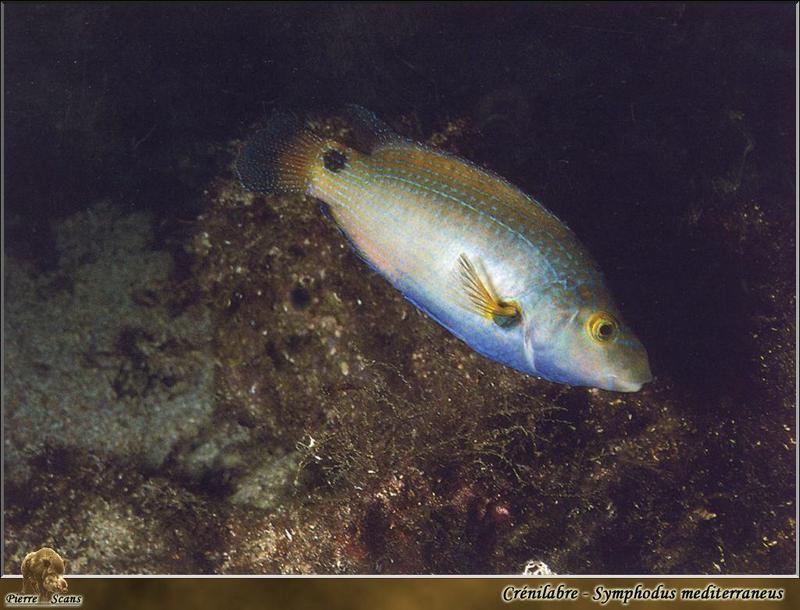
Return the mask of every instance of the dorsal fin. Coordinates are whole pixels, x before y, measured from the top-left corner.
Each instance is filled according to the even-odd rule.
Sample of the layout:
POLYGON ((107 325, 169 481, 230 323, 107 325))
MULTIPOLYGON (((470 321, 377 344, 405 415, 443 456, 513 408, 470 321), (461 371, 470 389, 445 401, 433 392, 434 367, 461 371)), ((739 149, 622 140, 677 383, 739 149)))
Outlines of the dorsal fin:
POLYGON ((351 124, 353 129, 353 137, 355 148, 365 153, 370 153, 384 145, 399 142, 408 142, 406 138, 398 134, 387 124, 370 111, 358 105, 350 104, 345 107, 345 116, 351 124))

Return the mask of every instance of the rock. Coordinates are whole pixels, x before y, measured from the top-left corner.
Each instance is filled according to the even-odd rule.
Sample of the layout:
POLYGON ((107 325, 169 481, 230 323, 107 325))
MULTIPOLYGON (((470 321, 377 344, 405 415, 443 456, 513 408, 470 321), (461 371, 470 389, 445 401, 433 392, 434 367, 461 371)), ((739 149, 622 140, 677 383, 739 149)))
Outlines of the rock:
POLYGON ((124 214, 106 202, 70 217, 55 229, 59 256, 57 268, 43 274, 10 258, 6 267, 9 298, 4 322, 7 374, 3 395, 6 412, 6 470, 10 481, 21 485, 30 475, 31 465, 45 449, 87 450, 118 458, 142 468, 160 468, 175 445, 206 427, 213 408, 211 389, 213 358, 210 348, 210 317, 207 310, 192 306, 177 314, 170 309, 172 259, 169 253, 152 249, 153 234, 147 214, 124 214))

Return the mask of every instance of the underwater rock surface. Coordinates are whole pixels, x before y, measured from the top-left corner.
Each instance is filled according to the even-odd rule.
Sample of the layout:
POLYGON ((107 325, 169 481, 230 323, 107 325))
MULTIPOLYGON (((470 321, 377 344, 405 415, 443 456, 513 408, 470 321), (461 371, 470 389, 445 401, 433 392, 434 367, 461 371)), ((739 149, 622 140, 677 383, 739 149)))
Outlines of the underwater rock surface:
MULTIPOLYGON (((416 25, 413 12, 387 13, 331 8, 337 18, 289 35, 279 19, 247 27, 247 15, 220 21, 221 31, 268 27, 321 55, 325 74, 358 74, 347 95, 376 110, 399 131, 489 166, 537 197, 569 225, 601 263, 626 316, 649 350, 655 381, 637 394, 620 394, 558 385, 525 376, 481 357, 422 314, 357 258, 314 200, 253 195, 240 188, 230 168, 238 147, 277 85, 226 69, 213 87, 196 74, 183 81, 177 64, 150 86, 170 100, 193 99, 196 81, 215 92, 186 115, 169 108, 151 111, 196 122, 137 135, 129 151, 127 131, 105 143, 103 162, 92 144, 81 162, 87 176, 117 155, 134 165, 119 181, 143 185, 142 204, 132 208, 119 190, 101 203, 48 212, 45 236, 28 243, 29 219, 21 203, 11 204, 14 235, 5 261, 4 482, 6 571, 16 573, 25 553, 46 543, 67 559, 69 573, 335 573, 517 573, 539 564, 558 574, 637 573, 792 573, 795 569, 795 224, 791 110, 773 81, 791 57, 779 43, 760 44, 779 21, 740 13, 734 20, 679 7, 598 14, 586 23, 564 8, 507 14, 490 20, 475 49, 492 49, 494 39, 518 41, 500 50, 506 71, 497 71, 491 52, 466 64, 450 44, 432 69, 410 51, 450 22, 442 7, 416 25), (412 58, 380 73, 350 68, 372 64, 376 46, 412 58), (372 103, 404 89, 399 74, 415 80, 401 109, 372 103), (371 29, 364 46, 352 46, 347 32, 366 23, 371 29), (552 39, 530 37, 531 21, 552 23, 552 39), (196 135, 215 120, 214 143, 196 135), (192 203, 170 208, 176 191, 192 203), (219 99, 236 108, 225 118, 219 99)), ((321 133, 348 138, 348 127, 328 99, 300 115, 321 133)), ((315 104, 294 63, 274 78, 288 89, 275 104, 315 104)), ((92 97, 100 117, 84 131, 129 124, 92 97)), ((441 33, 446 43, 473 22, 463 15, 441 33)), ((207 23, 205 9, 187 9, 186 24, 207 23)), ((125 66, 149 65, 157 55, 130 56, 125 66)), ((104 10, 86 21, 107 26, 114 13, 104 10)), ((165 17, 155 30, 185 27, 165 17)), ((42 124, 58 133, 55 109, 42 124)), ((270 57, 270 47, 240 57, 270 57)), ((286 23, 302 23, 297 12, 289 12, 286 23)), ((19 202, 23 184, 8 191, 19 202)))
MULTIPOLYGON (((11 300, 7 338, 6 449, 10 565, 43 535, 70 555, 72 572, 375 573, 515 573, 537 557, 558 573, 641 572, 709 573, 779 571, 792 550, 791 459, 791 321, 753 316, 751 333, 767 337, 751 381, 760 383, 761 410, 723 394, 702 413, 686 409, 687 394, 668 377, 631 396, 562 386, 527 377, 479 356, 422 314, 358 259, 313 201, 295 197, 266 197, 245 193, 230 175, 215 180, 189 245, 194 264, 188 284, 193 298, 176 295, 170 287, 171 255, 149 249, 150 221, 145 214, 126 215, 105 203, 67 219, 57 231, 58 269, 35 278, 12 260, 6 273, 11 300), (784 394, 783 408, 764 418, 769 396, 784 394), (785 469, 764 457, 778 445, 785 453, 785 469), (38 421, 34 435, 25 421, 38 421)), ((792 299, 789 285, 784 294, 769 286, 776 299, 792 299)), ((779 230, 760 219, 760 231, 779 230)))
POLYGON ((210 397, 213 363, 209 345, 211 329, 209 311, 197 306, 177 313, 171 303, 170 273, 174 262, 168 253, 149 249, 153 236, 146 214, 124 215, 105 202, 67 219, 56 230, 57 268, 44 274, 12 259, 6 265, 6 288, 11 296, 7 304, 5 322, 5 359, 8 375, 3 390, 5 413, 5 480, 23 486, 31 474, 31 461, 50 448, 61 446, 79 451, 97 450, 121 460, 137 461, 151 468, 161 468, 173 447, 183 439, 195 437, 209 422, 212 405, 210 397))

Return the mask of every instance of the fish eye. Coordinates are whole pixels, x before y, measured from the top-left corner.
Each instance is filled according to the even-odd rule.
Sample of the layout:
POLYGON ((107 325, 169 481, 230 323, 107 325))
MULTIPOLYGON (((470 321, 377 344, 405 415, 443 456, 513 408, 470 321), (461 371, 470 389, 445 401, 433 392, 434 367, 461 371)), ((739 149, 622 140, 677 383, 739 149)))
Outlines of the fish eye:
POLYGON ((590 316, 587 322, 587 326, 589 333, 594 340, 601 342, 607 342, 612 340, 617 336, 619 327, 618 323, 611 315, 604 312, 598 312, 590 316))

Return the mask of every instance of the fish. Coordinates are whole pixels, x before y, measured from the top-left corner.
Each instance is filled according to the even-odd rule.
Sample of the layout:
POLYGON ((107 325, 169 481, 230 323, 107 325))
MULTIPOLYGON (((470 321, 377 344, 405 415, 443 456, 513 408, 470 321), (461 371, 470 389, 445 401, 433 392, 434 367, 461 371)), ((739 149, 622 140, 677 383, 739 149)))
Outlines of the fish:
POLYGON ((397 133, 373 113, 359 106, 349 106, 345 111, 354 133, 350 144, 317 135, 293 114, 277 111, 264 126, 244 142, 235 165, 242 187, 262 194, 295 193, 319 199, 358 255, 418 308, 481 355, 529 375, 557 383, 621 392, 636 392, 653 379, 646 349, 624 320, 607 287, 602 272, 571 230, 542 204, 500 176, 454 154, 418 143, 397 133))

